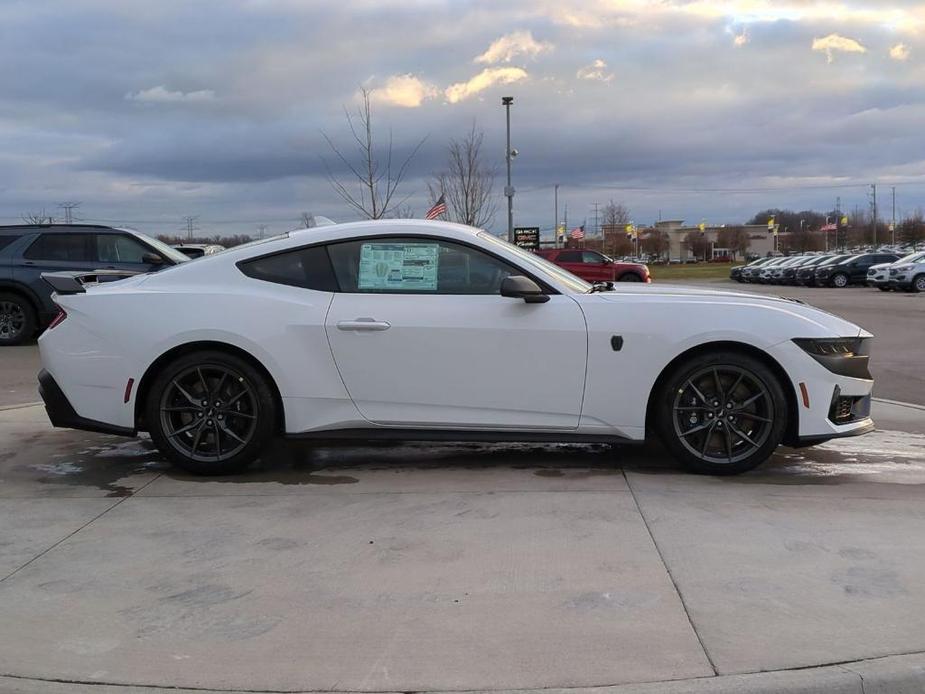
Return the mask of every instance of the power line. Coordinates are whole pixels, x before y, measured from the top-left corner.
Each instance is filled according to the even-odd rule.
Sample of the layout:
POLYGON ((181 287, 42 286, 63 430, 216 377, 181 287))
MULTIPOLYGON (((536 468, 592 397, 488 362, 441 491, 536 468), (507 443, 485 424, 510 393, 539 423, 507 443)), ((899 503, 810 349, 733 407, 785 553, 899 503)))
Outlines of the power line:
POLYGON ((198 216, 186 216, 182 219, 184 219, 185 225, 185 229, 187 232, 188 240, 192 240, 193 236, 193 232, 199 229, 199 228, 196 224, 199 218, 198 216))
POLYGON ((57 206, 63 210, 64 214, 64 224, 72 224, 75 218, 73 212, 76 209, 81 205, 81 201, 66 201, 58 204, 57 206))

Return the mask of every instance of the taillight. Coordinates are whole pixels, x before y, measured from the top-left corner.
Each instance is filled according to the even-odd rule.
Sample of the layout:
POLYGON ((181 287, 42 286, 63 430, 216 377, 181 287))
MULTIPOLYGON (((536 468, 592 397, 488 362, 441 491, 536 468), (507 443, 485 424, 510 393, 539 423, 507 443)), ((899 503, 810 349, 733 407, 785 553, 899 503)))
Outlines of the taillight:
POLYGON ((65 310, 59 307, 59 312, 48 325, 48 331, 54 328, 64 321, 67 317, 65 310))

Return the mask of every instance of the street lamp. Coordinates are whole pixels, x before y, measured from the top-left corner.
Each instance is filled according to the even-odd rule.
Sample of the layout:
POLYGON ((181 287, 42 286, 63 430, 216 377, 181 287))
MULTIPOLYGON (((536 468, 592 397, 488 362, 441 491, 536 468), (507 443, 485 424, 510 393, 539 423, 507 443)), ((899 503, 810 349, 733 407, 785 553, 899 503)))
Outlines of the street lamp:
POLYGON ((509 97, 502 97, 502 104, 505 108, 506 112, 506 156, 507 184, 504 190, 504 194, 507 198, 508 212, 508 241, 514 243, 513 220, 513 202, 514 190, 511 180, 511 166, 512 158, 517 155, 517 152, 511 148, 510 125, 510 107, 514 99, 509 97))

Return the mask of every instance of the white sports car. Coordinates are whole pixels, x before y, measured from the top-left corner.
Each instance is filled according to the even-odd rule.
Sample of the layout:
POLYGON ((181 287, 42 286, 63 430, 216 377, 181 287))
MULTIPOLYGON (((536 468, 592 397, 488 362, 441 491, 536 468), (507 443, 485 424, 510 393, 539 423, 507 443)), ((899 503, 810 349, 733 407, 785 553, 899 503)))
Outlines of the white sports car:
POLYGON ((39 341, 43 367, 39 388, 53 425, 132 436, 147 430, 160 450, 179 466, 196 473, 225 474, 243 470, 276 435, 307 439, 370 439, 641 443, 653 431, 676 457, 694 471, 718 474, 743 472, 765 461, 780 444, 799 446, 869 432, 872 380, 868 368, 871 335, 857 326, 798 301, 749 294, 655 285, 593 285, 484 231, 449 223, 394 220, 345 224, 292 232, 154 273, 102 284, 66 273, 46 274, 62 312, 39 341))

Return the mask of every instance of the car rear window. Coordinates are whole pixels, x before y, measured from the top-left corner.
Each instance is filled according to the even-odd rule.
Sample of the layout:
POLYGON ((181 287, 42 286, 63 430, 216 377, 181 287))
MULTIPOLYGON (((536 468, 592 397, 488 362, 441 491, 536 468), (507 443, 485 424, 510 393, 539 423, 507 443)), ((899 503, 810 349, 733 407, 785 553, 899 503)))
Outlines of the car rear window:
POLYGON ((25 259, 34 260, 84 262, 95 261, 95 253, 91 247, 91 241, 96 235, 83 233, 44 233, 31 244, 24 254, 25 259))
POLYGON ((559 262, 582 263, 582 251, 563 251, 558 255, 557 261, 559 262))
POLYGON ((255 279, 285 285, 320 291, 333 292, 338 291, 338 286, 326 248, 322 246, 305 247, 239 263, 239 267, 244 274, 255 279))

